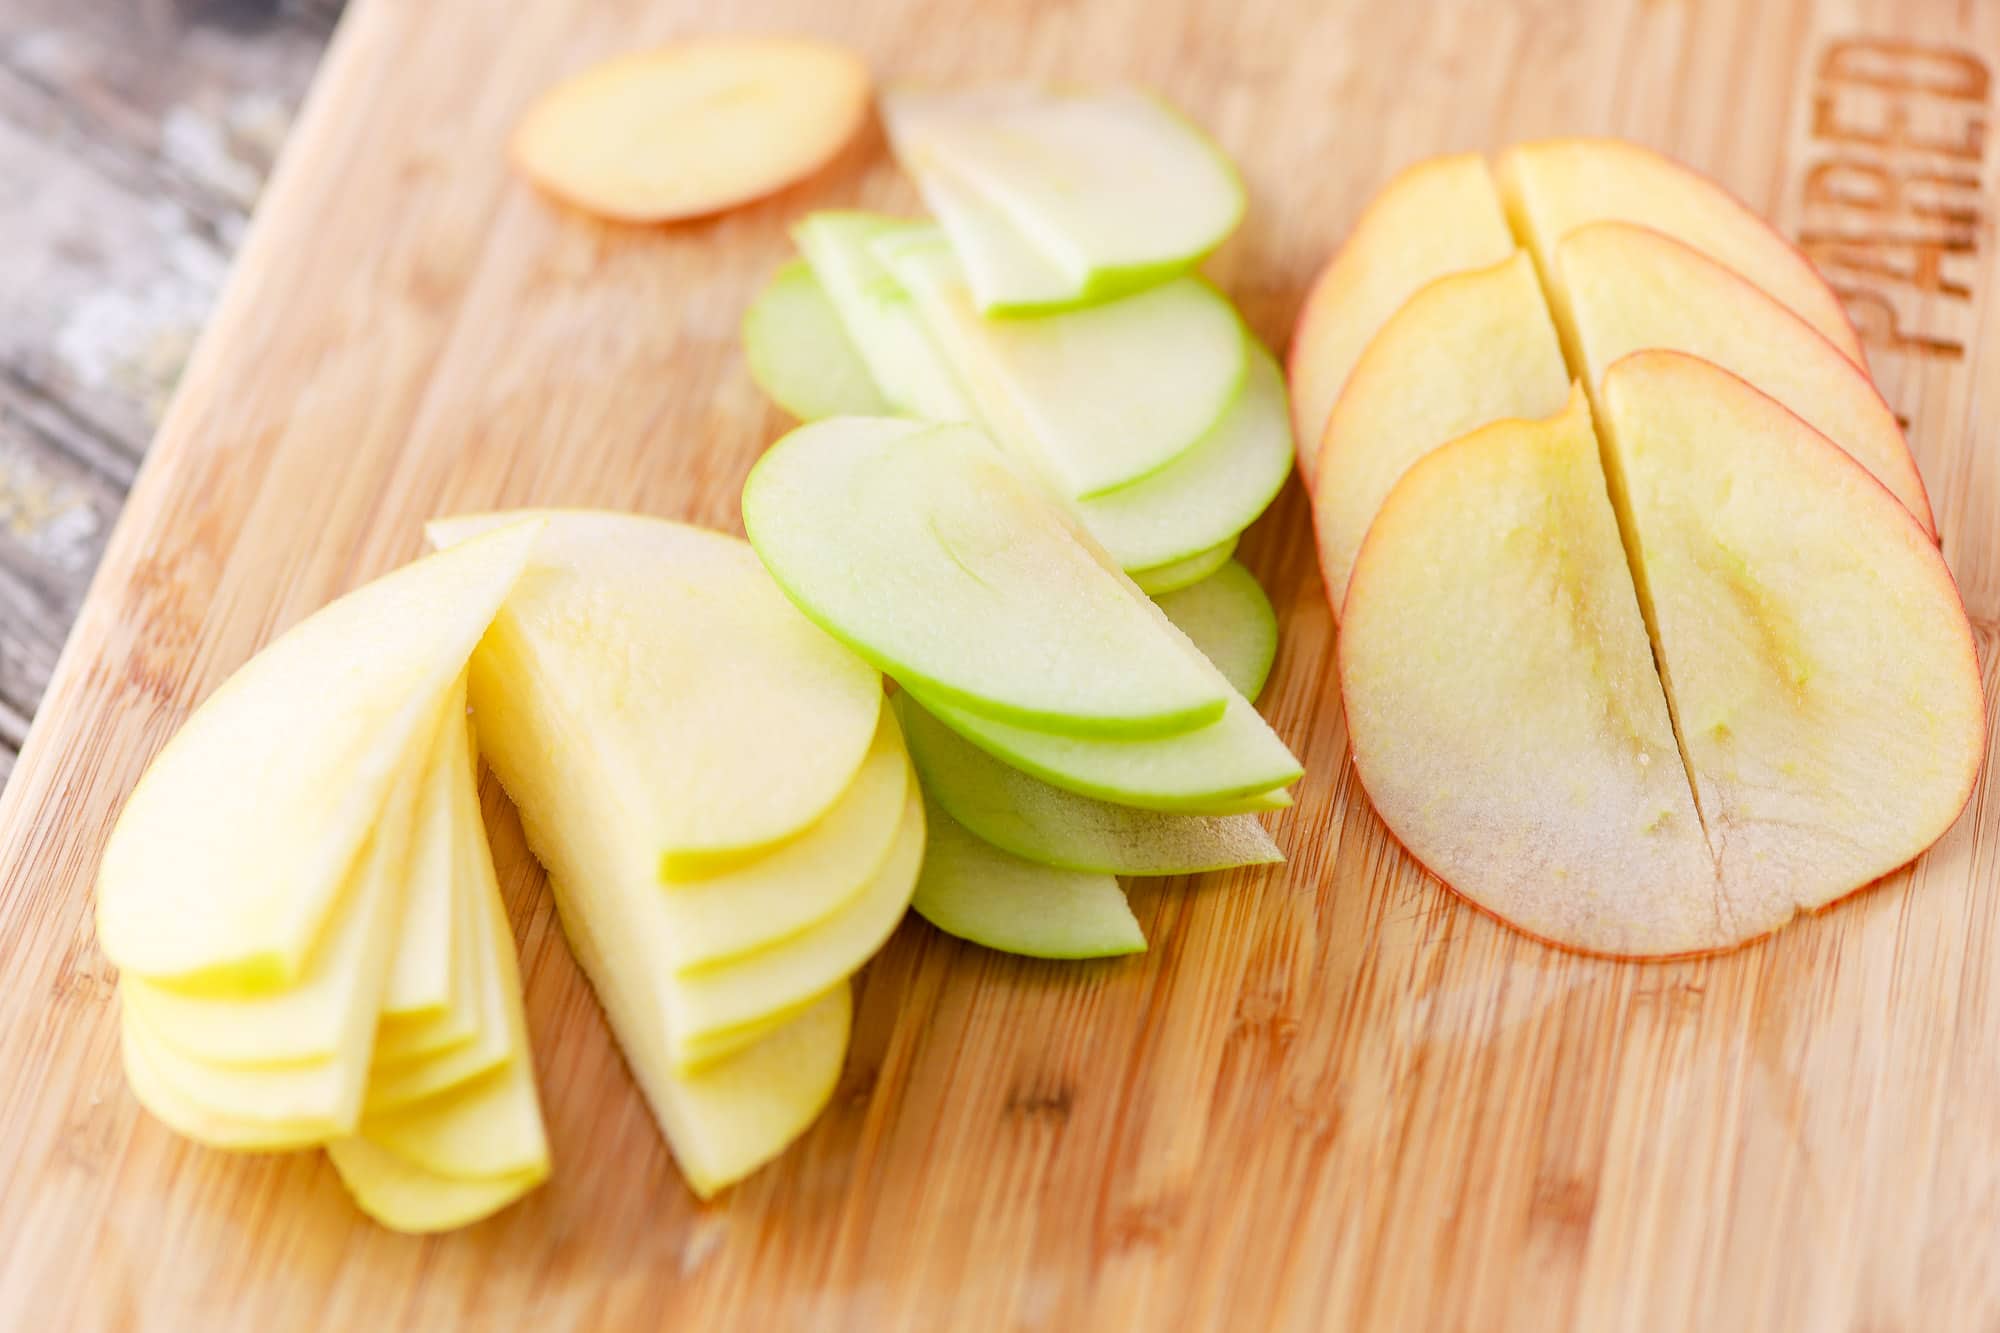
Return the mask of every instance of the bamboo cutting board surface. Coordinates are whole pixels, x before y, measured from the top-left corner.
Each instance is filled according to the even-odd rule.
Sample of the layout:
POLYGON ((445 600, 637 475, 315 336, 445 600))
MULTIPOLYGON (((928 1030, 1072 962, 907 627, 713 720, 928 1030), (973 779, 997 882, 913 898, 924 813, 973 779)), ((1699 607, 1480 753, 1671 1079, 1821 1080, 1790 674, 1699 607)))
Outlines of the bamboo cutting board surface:
POLYGON ((418 1242, 364 1222, 319 1157, 233 1158, 186 1145, 140 1113, 117 1071, 112 973, 90 938, 91 877, 110 822, 143 765, 193 704, 278 628, 418 550, 425 516, 516 503, 625 506, 736 530, 740 480, 782 423, 748 382, 736 322, 807 207, 914 204, 874 133, 818 180, 735 216, 665 231, 603 227, 551 206, 506 173, 502 143, 516 113, 546 83, 604 54, 696 31, 802 29, 855 43, 883 76, 1137 79, 1189 109, 1243 165, 1254 199, 1247 225, 1210 267, 1266 340, 1281 347, 1310 275, 1389 173, 1419 156, 1555 133, 1621 133, 1708 170, 1803 241, 1850 299, 1887 396, 1906 418, 1975 625, 1990 702, 2000 681, 2000 349, 1991 60, 2000 56, 2000 6, 1983 0, 1594 0, 1382 5, 1371 0, 1100 0, 1087 4, 642 0, 360 0, 351 7, 216 316, 147 462, 0 811, 0 1327, 437 1328, 457 1319, 511 1327, 1529 1328, 1992 1329, 2000 1325, 2000 805, 1991 765, 1960 823, 1913 869, 1759 945, 1713 961, 1633 966, 1554 953, 1463 906, 1395 849, 1353 782, 1332 674, 1335 644, 1295 486, 1245 544, 1284 621, 1268 714, 1310 767, 1296 808, 1273 819, 1289 866, 1136 887, 1151 952, 1121 964, 1043 965, 965 947, 912 920, 859 983, 856 1041, 833 1107, 783 1161, 704 1208, 684 1191, 568 952, 510 811, 489 789, 487 809, 522 957, 557 1174, 530 1201, 462 1234, 418 1242))

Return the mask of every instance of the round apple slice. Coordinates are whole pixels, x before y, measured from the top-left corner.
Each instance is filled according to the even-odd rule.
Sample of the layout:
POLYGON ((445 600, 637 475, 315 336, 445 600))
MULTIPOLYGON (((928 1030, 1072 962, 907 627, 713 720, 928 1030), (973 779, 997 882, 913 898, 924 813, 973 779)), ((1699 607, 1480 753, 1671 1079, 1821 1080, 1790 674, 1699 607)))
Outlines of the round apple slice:
POLYGON ((592 214, 620 221, 661 222, 709 215, 760 198, 806 176, 831 159, 865 122, 870 102, 870 77, 859 58, 843 48, 798 37, 708 37, 605 61, 549 89, 524 115, 511 141, 513 160, 539 186, 592 214))
POLYGON ((761 389, 785 411, 804 422, 835 415, 886 415, 892 410, 848 336, 831 302, 804 260, 793 259, 781 267, 753 303, 743 321, 743 341, 751 374, 761 389))
POLYGON ((1603 380, 1613 498, 1621 505, 1686 759, 1723 878, 1714 927, 1721 944, 1754 937, 1888 873, 1922 852, 1952 824, 1971 793, 1983 752, 1983 702, 1971 633, 1952 578, 1937 548, 1903 505, 1843 451, 1750 385, 1693 356, 1649 350, 1615 363, 1603 380))
POLYGON ((743 517, 753 545, 780 586, 821 626, 908 687, 989 716, 1079 734, 1143 736, 1178 733, 1216 719, 1231 692, 1223 680, 1130 585, 1076 538, 1069 521, 1046 496, 1014 473, 977 429, 951 426, 913 435, 905 422, 845 418, 800 428, 774 446, 752 471, 743 495, 743 517))

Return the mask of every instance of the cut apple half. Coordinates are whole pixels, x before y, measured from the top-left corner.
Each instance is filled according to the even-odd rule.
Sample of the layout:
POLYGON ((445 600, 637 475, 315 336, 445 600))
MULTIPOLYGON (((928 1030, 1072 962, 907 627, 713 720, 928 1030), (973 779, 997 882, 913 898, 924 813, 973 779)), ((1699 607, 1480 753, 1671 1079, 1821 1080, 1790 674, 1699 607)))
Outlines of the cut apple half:
POLYGON ((127 975, 182 990, 276 991, 298 982, 409 757, 429 736, 445 697, 493 615, 523 570, 541 528, 526 522, 404 567, 331 603, 302 621, 250 660, 200 706, 148 767, 109 836, 98 881, 97 933, 107 956, 127 975))
MULTIPOLYGON (((900 89, 884 96, 884 115, 896 153, 921 186, 927 177, 948 172, 1009 223, 1010 229, 1068 279, 1066 290, 1052 290, 1047 275, 994 262, 978 265, 977 303, 986 314, 1010 313, 1101 298, 1159 281, 1192 265, 1225 239, 1243 217, 1245 190, 1227 158, 1199 131, 1156 99, 1126 87, 1074 93, 1000 86, 952 92, 900 89)), ((940 208, 955 245, 973 255, 994 242, 991 228, 970 227, 940 208)))
POLYGON ((1279 636, 1276 612, 1255 577, 1243 565, 1230 561, 1203 580, 1154 599, 1162 611, 1217 668, 1237 692, 1253 702, 1262 691, 1275 660, 1279 636))
POLYGON ((1499 155, 1495 170, 1513 227, 1532 248, 1544 273, 1553 273, 1555 249, 1567 234, 1592 222, 1623 221, 1651 227, 1716 260, 1799 315, 1856 365, 1866 365, 1861 343, 1839 300, 1801 252, 1750 209, 1716 183, 1662 155, 1632 143, 1612 139, 1570 138, 1520 144, 1499 155))
POLYGON ((981 421, 1024 464, 1067 498, 1090 500, 1151 476, 1191 450, 1219 423, 1242 389, 1248 366, 1245 331, 1232 306, 1212 288, 1193 278, 1180 278, 1129 296, 1062 313, 1005 319, 982 316, 943 232, 911 230, 875 244, 871 251, 915 302, 927 330, 975 405, 981 421))
POLYGON ((1348 240, 1316 278, 1299 317, 1288 356, 1294 434, 1300 471, 1309 488, 1315 487, 1319 448, 1332 407, 1368 343, 1397 310, 1422 288, 1451 273, 1488 268, 1507 259, 1517 247, 1491 174, 1479 154, 1463 154, 1426 160, 1404 170, 1379 193, 1358 220, 1348 240))
POLYGON ((1636 350, 1663 349, 1693 354, 1751 383, 1850 454, 1900 500, 1934 541, 1937 533, 1926 493, 1897 419, 1863 369, 1796 314, 1729 269, 1664 233, 1630 223, 1607 222, 1583 226, 1567 234, 1555 249, 1551 292, 1554 311, 1590 384, 1597 385, 1612 364, 1636 350))
POLYGON ((917 435, 882 419, 844 418, 802 427, 776 443, 753 470, 744 489, 743 516, 752 543, 781 588, 824 629, 913 690, 991 717, 1078 734, 1154 736, 1196 728, 1219 717, 1231 690, 1132 586, 1082 543, 1053 501, 1010 469, 989 440, 974 428, 948 425, 917 435))
POLYGON ((1131 570, 1128 575, 1142 592, 1156 598, 1205 580, 1229 562, 1238 547, 1238 537, 1233 536, 1223 542, 1171 563, 1131 570))
POLYGON ((817 170, 837 153, 866 120, 872 83, 860 58, 838 46, 798 37, 711 36, 604 61, 554 86, 533 104, 517 126, 511 142, 512 159, 527 176, 547 191, 597 216, 632 222, 662 222, 714 214, 771 193, 817 170))
POLYGON ((1321 563, 1330 604, 1339 616, 1357 552, 1385 497, 1408 468, 1433 449, 1498 419, 1540 419, 1561 411, 1571 386, 1559 341, 1529 255, 1520 250, 1496 266, 1442 277, 1417 293, 1383 325, 1354 366, 1325 426, 1314 499, 1321 563))
POLYGON ((838 415, 887 415, 893 411, 808 263, 796 258, 782 265, 751 305, 743 322, 742 335, 750 371, 758 386, 785 411, 803 422, 838 415))
POLYGON ((1017 857, 974 836, 933 805, 926 814, 930 835, 914 903, 917 912, 943 932, 1003 952, 1049 959, 1087 959, 1133 954, 1146 950, 1144 935, 1117 880, 1112 875, 1057 868, 1017 857))

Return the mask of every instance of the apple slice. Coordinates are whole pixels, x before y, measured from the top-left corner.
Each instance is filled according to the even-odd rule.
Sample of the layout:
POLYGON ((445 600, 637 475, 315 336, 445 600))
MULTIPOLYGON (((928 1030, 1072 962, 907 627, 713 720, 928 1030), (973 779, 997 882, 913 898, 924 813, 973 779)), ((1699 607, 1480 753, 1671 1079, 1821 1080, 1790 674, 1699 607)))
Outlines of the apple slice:
POLYGON ((1802 254, 1756 214, 1715 183, 1664 156, 1632 143, 1612 139, 1566 138, 1517 145, 1500 156, 1495 169, 1514 228, 1532 247, 1544 273, 1554 273, 1554 249, 1569 232, 1592 222, 1621 221, 1645 225, 1683 242, 1734 271, 1801 317, 1858 366, 1866 364, 1860 341, 1838 298, 1802 254))
POLYGON ((150 1036, 139 1022, 127 1017, 120 1024, 120 1053, 127 1083, 142 1107, 176 1133, 211 1147, 234 1151, 265 1152, 287 1151, 315 1146, 327 1138, 325 1121, 317 1118, 295 1121, 238 1119, 202 1103, 161 1074, 156 1064, 163 1049, 157 1038, 150 1036))
POLYGON ((1263 689, 1275 660, 1279 630, 1275 610, 1253 575, 1240 564, 1231 561, 1200 582, 1155 598, 1156 604, 1246 700, 1254 701, 1263 689))
POLYGON ((1934 541, 1937 534, 1925 490, 1896 417, 1864 371, 1802 319, 1731 270, 1658 231, 1628 223, 1604 221, 1570 232, 1554 250, 1553 307, 1593 386, 1627 353, 1664 348, 1694 354, 1749 382, 1849 453, 1903 502, 1934 541))
MULTIPOLYGON (((1241 220, 1247 201, 1242 184, 1226 157, 1206 137, 1158 100, 1127 88, 1067 93, 1007 87, 948 92, 899 89, 884 97, 884 117, 899 158, 921 185, 944 169, 977 193, 1069 280, 1066 289, 1051 291, 1046 276, 995 263, 979 264, 978 302, 985 313, 1009 313, 1098 299, 1160 281, 1190 266, 1222 242, 1241 220)), ((939 209, 956 245, 971 255, 992 244, 992 228, 966 227, 964 218, 939 209)))
POLYGON ((1419 290, 1450 273, 1490 267, 1507 259, 1517 248, 1490 171, 1477 153, 1427 159, 1401 172, 1368 205, 1343 247, 1319 273, 1300 313, 1288 359, 1294 434, 1302 478, 1313 489, 1321 439, 1329 415, 1348 377, 1376 332, 1419 290))
POLYGON ((1062 313, 1011 319, 983 318, 942 231, 911 229, 875 243, 871 251, 914 301, 926 328, 979 412, 979 419, 1017 458, 1065 497, 1088 500, 1150 477, 1192 449, 1218 424, 1243 388, 1248 366, 1247 336, 1232 306, 1212 288, 1193 278, 1177 279, 1130 296, 1062 313))
MULTIPOLYGON (((884 103, 884 114, 901 163, 913 178, 924 201, 947 233, 975 294, 1009 293, 1006 310, 1035 312, 1063 309, 1082 303, 1077 278, 1015 228, 1011 220, 958 174, 952 166, 919 139, 897 135, 897 103, 893 96, 884 103)), ((991 314, 1000 314, 981 297, 982 308, 991 314)))
POLYGON ((328 1144, 328 1156, 361 1211, 389 1229, 410 1234, 426 1234, 453 1230, 483 1220, 520 1198, 546 1178, 546 1171, 523 1171, 512 1177, 454 1178, 430 1173, 359 1137, 328 1144))
POLYGON ((793 235, 847 335, 883 396, 900 412, 932 420, 959 421, 974 419, 974 410, 950 366, 934 346, 911 297, 874 257, 870 246, 880 238, 916 231, 928 234, 929 228, 897 218, 858 212, 821 212, 810 215, 794 228, 793 235))
POLYGON ((1135 589, 1082 543, 1049 498, 1014 473, 980 431, 956 425, 912 435, 899 422, 847 417, 802 427, 776 443, 754 468, 744 488, 743 515, 752 543, 781 588, 821 626, 909 688, 995 717, 1082 734, 1162 735, 1198 726, 1219 716, 1231 691, 1135 589))
MULTIPOLYGON (((850 783, 868 751, 882 706, 877 673, 817 630, 778 593, 748 546, 735 538, 670 522, 626 515, 572 511, 539 515, 546 531, 530 572, 497 615, 488 636, 508 642, 542 687, 564 699, 570 744, 584 746, 619 790, 644 800, 630 812, 629 838, 655 855, 664 874, 695 873, 741 862, 798 833, 824 815, 850 783)), ((448 548, 519 516, 503 514, 436 520, 426 527, 434 543, 448 548)))
POLYGON ((1697 800, 1721 869, 1721 889, 1710 919, 1712 945, 1752 938, 1860 887, 1917 856, 1951 825, 1973 790, 1984 738, 1983 703, 1971 634, 1955 586, 1940 554, 1906 509, 1847 454, 1748 384, 1702 360, 1674 352, 1648 351, 1621 360, 1606 374, 1603 387, 1613 499, 1620 505, 1697 800))
POLYGON ((1418 292, 1384 324, 1355 365, 1327 422, 1319 458, 1314 517, 1328 601, 1339 616, 1356 554, 1385 497, 1410 466, 1437 447, 1496 420, 1544 418, 1561 410, 1569 394, 1569 379, 1558 338, 1528 254, 1519 250, 1498 265, 1443 277, 1418 292))
MULTIPOLYGON (((991 757, 927 714, 905 692, 894 699, 927 798, 976 838, 1028 862, 1075 871, 1133 875, 1180 875, 1241 865, 1282 862, 1282 855, 1253 816, 1204 817, 1161 813, 1098 801, 1053 787, 991 757)), ((947 921, 940 927, 960 934, 947 921)))
POLYGON ((1112 875, 1057 868, 1020 858, 975 837, 933 804, 926 811, 929 840, 913 906, 920 915, 944 932, 999 951, 1048 959, 1102 958, 1143 952, 1147 944, 1122 889, 1112 875))
POLYGON ((415 562, 341 598, 299 623, 243 666, 200 707, 148 767, 111 832, 98 879, 97 928, 100 945, 123 973, 182 989, 277 990, 297 983, 330 919, 350 870, 409 756, 429 735, 447 692, 526 562, 540 526, 524 523, 456 551, 415 562))
POLYGON ((624 222, 662 222, 713 214, 762 197, 807 176, 830 160, 865 122, 870 102, 869 71, 854 53, 830 44, 797 37, 711 36, 604 61, 546 91, 523 116, 510 143, 514 162, 534 183, 592 214, 624 222))
POLYGON ((1238 546, 1238 537, 1233 536, 1223 542, 1177 561, 1148 568, 1130 570, 1129 575, 1137 587, 1149 596, 1156 598, 1205 580, 1229 562, 1238 546))
POLYGON ((1388 828, 1422 864, 1471 901, 1534 935, 1576 948, 1619 955, 1671 955, 1711 949, 1733 938, 1720 923, 1716 875, 1684 769, 1610 502, 1585 400, 1579 391, 1561 415, 1543 422, 1497 422, 1431 453, 1408 470, 1377 515, 1355 565, 1341 626, 1339 670, 1356 772, 1388 828))
POLYGON ((796 258, 781 266, 745 314, 742 333, 749 369, 758 386, 785 411, 804 422, 835 415, 888 415, 892 410, 808 264, 796 258))

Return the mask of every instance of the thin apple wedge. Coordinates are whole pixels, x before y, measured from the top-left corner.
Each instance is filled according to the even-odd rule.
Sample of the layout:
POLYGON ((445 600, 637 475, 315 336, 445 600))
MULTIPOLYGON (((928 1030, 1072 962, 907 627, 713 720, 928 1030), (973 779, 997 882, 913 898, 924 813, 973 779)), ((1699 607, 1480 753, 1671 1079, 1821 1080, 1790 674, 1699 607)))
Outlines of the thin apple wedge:
POLYGON ((1239 539, 1233 536, 1226 540, 1177 561, 1127 571, 1137 588, 1149 596, 1156 598, 1201 582, 1229 563, 1237 548, 1239 539))
POLYGON ((751 377, 782 409, 803 422, 836 415, 887 415, 893 411, 808 264, 797 258, 781 266, 748 309, 741 330, 751 377))
POLYGON ((1252 702, 1262 691, 1275 660, 1279 636, 1276 613, 1261 586, 1246 568, 1232 560, 1202 580, 1153 599, 1162 611, 1217 668, 1237 692, 1252 702))
POLYGON ((328 1155, 356 1204, 375 1221, 393 1230, 410 1234, 429 1234, 465 1227, 493 1215, 533 1189, 546 1178, 546 1171, 525 1170, 512 1177, 474 1178, 445 1177, 415 1166, 362 1138, 349 1138, 328 1145, 328 1155))

